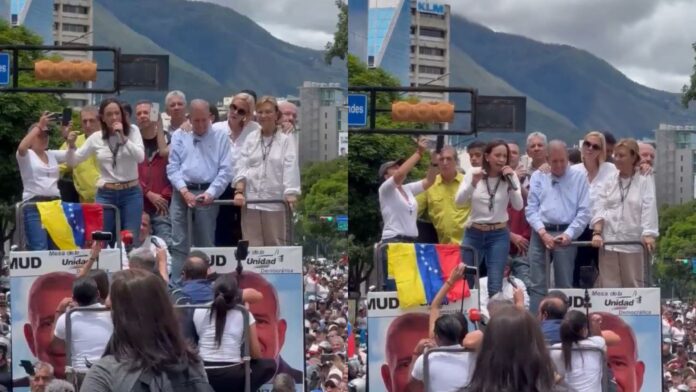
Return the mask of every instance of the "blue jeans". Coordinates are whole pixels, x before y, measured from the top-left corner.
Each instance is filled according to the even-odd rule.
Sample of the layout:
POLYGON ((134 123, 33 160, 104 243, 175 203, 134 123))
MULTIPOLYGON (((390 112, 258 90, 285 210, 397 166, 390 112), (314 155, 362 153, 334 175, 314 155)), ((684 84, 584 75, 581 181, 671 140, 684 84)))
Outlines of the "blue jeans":
POLYGON ((152 234, 164 240, 167 245, 167 247, 171 247, 171 237, 172 229, 170 217, 169 215, 160 215, 156 213, 149 214, 150 218, 151 226, 152 230, 152 234))
MULTIPOLYGON (((184 263, 192 246, 201 247, 213 247, 215 238, 216 224, 219 207, 218 205, 200 206, 194 208, 193 215, 193 239, 188 239, 188 227, 187 214, 189 209, 184 199, 179 192, 174 192, 169 210, 172 228, 171 245, 170 251, 172 258, 172 267, 170 273, 170 280, 175 283, 180 282, 184 263)), ((206 192, 203 190, 197 191, 190 191, 195 195, 206 192)))
POLYGON ((30 206, 25 206, 23 210, 26 245, 26 249, 31 251, 44 250, 54 250, 58 248, 55 245, 41 223, 40 214, 36 206, 32 205, 30 206))
MULTIPOLYGON (((113 205, 119 210, 121 223, 121 230, 127 230, 131 232, 133 236, 133 247, 139 246, 139 237, 143 208, 143 197, 140 185, 126 189, 114 190, 98 188, 95 199, 96 203, 113 205)), ((115 212, 110 208, 104 208, 104 230, 113 233, 116 239, 115 212)))
MULTIPOLYGON (((530 312, 536 315, 539 304, 548 291, 546 283, 546 248, 538 234, 533 231, 531 237, 528 252, 528 257, 530 264, 530 274, 528 290, 530 297, 530 312)), ((551 254, 551 261, 553 265, 555 287, 560 288, 568 288, 572 287, 573 274, 577 247, 573 246, 561 247, 556 245, 551 254)), ((561 234, 561 232, 548 232, 554 237, 561 234)))
MULTIPOLYGON (((506 263, 508 258, 510 237, 508 228, 504 228, 490 231, 482 231, 470 226, 465 232, 462 244, 470 246, 477 250, 479 259, 474 261, 474 265, 480 268, 483 261, 487 269, 488 283, 488 292, 489 298, 502 290, 503 274, 506 263)), ((472 260, 471 256, 466 257, 469 252, 463 249, 462 260, 472 260)), ((471 287, 474 288, 469 281, 471 287)))
POLYGON ((521 280, 525 285, 525 287, 529 287, 530 283, 529 274, 530 269, 529 260, 527 255, 521 256, 522 255, 511 256, 511 272, 513 276, 521 280))

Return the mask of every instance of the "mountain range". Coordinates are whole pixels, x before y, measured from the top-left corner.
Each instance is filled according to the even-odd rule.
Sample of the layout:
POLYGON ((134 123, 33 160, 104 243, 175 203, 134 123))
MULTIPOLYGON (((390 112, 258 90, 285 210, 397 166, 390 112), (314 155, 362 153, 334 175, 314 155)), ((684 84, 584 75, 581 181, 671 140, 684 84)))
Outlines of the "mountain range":
POLYGON ((652 137, 651 131, 657 128, 659 123, 686 124, 696 123, 696 110, 683 108, 679 101, 679 95, 650 88, 634 82, 605 61, 586 51, 565 45, 543 43, 521 36, 497 32, 459 16, 453 15, 451 19, 451 67, 450 86, 478 87, 480 94, 527 96, 527 131, 541 130, 551 136, 575 143, 590 129, 609 130, 617 136, 652 137))
MULTIPOLYGON (((253 21, 230 8, 208 3, 183 0, 94 0, 94 44, 120 47, 123 54, 169 54, 170 78, 169 88, 182 90, 190 97, 204 98, 214 102, 243 89, 254 89, 258 95, 298 95, 298 88, 305 81, 346 83, 346 63, 336 59, 331 66, 324 63, 323 52, 293 45, 276 38, 253 21)), ((121 94, 126 100, 151 99, 162 101, 166 92, 125 91, 121 94)), ((111 61, 109 56, 97 56, 97 62, 111 61)))
MULTIPOLYGON (((543 43, 517 35, 497 32, 457 15, 451 15, 450 86, 475 87, 484 95, 527 96, 527 131, 540 130, 553 137, 575 142, 589 129, 611 130, 616 136, 649 137, 659 123, 696 124, 696 107, 686 111, 679 103, 679 95, 646 87, 631 80, 607 62, 588 52, 566 45, 543 43)), ((259 95, 268 94, 277 95, 298 94, 297 88, 306 80, 346 84, 346 62, 336 60, 330 66, 323 63, 323 52, 293 45, 273 36, 252 20, 228 7, 208 2, 181 0, 94 0, 94 45, 119 46, 123 53, 148 54, 170 54, 170 89, 181 89, 191 97, 200 97, 216 102, 222 97, 246 88, 255 89, 259 95)), ((128 100, 147 99, 162 100, 166 92, 126 91, 121 95, 128 100)), ((458 107, 466 106, 466 102, 458 102, 458 107)))

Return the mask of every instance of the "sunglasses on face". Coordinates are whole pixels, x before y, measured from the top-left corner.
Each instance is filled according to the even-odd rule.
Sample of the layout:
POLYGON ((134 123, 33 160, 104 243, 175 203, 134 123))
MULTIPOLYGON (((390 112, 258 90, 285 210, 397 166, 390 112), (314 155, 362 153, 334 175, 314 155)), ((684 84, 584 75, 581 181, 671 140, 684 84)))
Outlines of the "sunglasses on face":
POLYGON ((233 112, 241 116, 242 116, 246 115, 247 111, 242 108, 237 107, 237 106, 233 104, 229 107, 232 111, 233 112))
POLYGON ((589 148, 593 150, 598 151, 601 149, 601 146, 597 144, 594 144, 588 141, 584 141, 583 143, 583 147, 585 148, 589 148))

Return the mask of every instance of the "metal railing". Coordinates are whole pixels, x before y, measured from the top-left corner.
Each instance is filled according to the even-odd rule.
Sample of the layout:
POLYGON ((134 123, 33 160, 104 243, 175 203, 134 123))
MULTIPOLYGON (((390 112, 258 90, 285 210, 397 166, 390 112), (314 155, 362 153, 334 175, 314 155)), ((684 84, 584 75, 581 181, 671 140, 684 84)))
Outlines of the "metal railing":
MULTIPOLYGON (((612 241, 608 242, 604 242, 602 249, 606 248, 608 246, 640 246, 643 250, 643 262, 644 274, 643 287, 648 287, 651 285, 652 279, 650 260, 650 253, 641 241, 612 241)), ((547 293, 551 286, 551 277, 550 273, 551 261, 551 250, 545 248, 545 269, 546 289, 547 293)), ((591 247, 593 246, 591 241, 573 241, 567 247, 573 246, 580 247, 591 247)))
MULTIPOLYGON (((19 250, 26 250, 26 234, 24 224, 24 209, 29 206, 36 207, 37 202, 21 202, 16 204, 15 225, 19 241, 19 250)), ((87 203, 78 203, 81 204, 97 204, 101 205, 103 209, 114 209, 115 238, 115 245, 120 249, 122 248, 121 237, 121 219, 119 210, 114 204, 87 203)))
MULTIPOLYGON (((284 246, 290 246, 294 244, 293 210, 287 201, 279 199, 273 199, 269 200, 249 200, 245 201, 245 206, 241 207, 242 209, 251 204, 282 204, 284 207, 286 225, 285 226, 285 242, 284 246)), ((195 207, 191 208, 187 208, 187 235, 188 247, 190 248, 198 245, 193 244, 193 228, 194 210, 200 207, 195 207)), ((214 200, 212 204, 220 206, 234 206, 234 200, 214 200)))
MULTIPOLYGON (((602 369, 601 382, 601 391, 597 392, 609 392, 609 373, 608 364, 605 351, 597 347, 593 347, 573 346, 571 349, 571 357, 573 353, 591 352, 590 353, 598 354, 599 357, 600 367, 602 369)), ((558 347, 552 346, 548 347, 549 351, 561 351, 563 347, 557 346, 558 347)), ((565 382, 565 379, 561 380, 565 382)), ((557 371, 558 374, 558 368, 557 371)))
MULTIPOLYGON (((423 353, 423 374, 424 392, 431 392, 430 367, 430 356, 434 353, 452 353, 462 355, 469 355, 474 356, 472 359, 475 363, 475 352, 474 350, 462 347, 436 347, 438 348, 428 349, 423 353)), ((462 378, 462 374, 458 374, 456 375, 452 375, 460 379, 462 378)), ((471 370, 473 373, 473 365, 471 370)), ((462 369, 463 372, 467 369, 462 369)))
MULTIPOLYGON (((243 329, 241 353, 242 362, 245 368, 245 392, 251 392, 250 376, 251 374, 251 365, 250 342, 251 336, 249 330, 249 311, 243 305, 236 305, 234 309, 242 312, 244 322, 243 329)), ((65 347, 66 365, 66 375, 69 372, 76 373, 72 365, 72 329, 71 315, 76 312, 110 312, 110 308, 100 307, 76 307, 70 309, 65 313, 66 333, 65 347)), ((174 305, 174 310, 201 309, 211 309, 211 305, 208 304, 204 305, 174 305)), ((75 384, 78 378, 74 376, 75 384)), ((79 386, 75 385, 76 389, 79 386)))

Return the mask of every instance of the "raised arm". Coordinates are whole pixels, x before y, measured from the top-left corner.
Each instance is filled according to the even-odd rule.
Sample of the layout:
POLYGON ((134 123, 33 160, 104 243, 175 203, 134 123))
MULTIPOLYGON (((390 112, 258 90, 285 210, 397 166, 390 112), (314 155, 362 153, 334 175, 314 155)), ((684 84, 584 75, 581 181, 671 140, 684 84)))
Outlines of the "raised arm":
POLYGON ((433 299, 430 310, 429 323, 429 335, 432 339, 434 336, 434 328, 436 320, 440 317, 440 309, 447 294, 454 284, 463 278, 466 264, 460 263, 452 272, 451 274, 433 299))
POLYGON ((427 147, 427 139, 421 137, 418 141, 418 146, 416 152, 403 163, 397 170, 393 175, 394 181, 397 185, 401 185, 407 176, 409 172, 413 169, 420 160, 427 147))
POLYGON ((31 144, 41 132, 48 132, 48 124, 50 120, 49 112, 44 112, 41 117, 38 123, 34 126, 30 130, 24 137, 21 141, 17 149, 17 153, 20 157, 24 157, 29 149, 31 148, 31 144))

